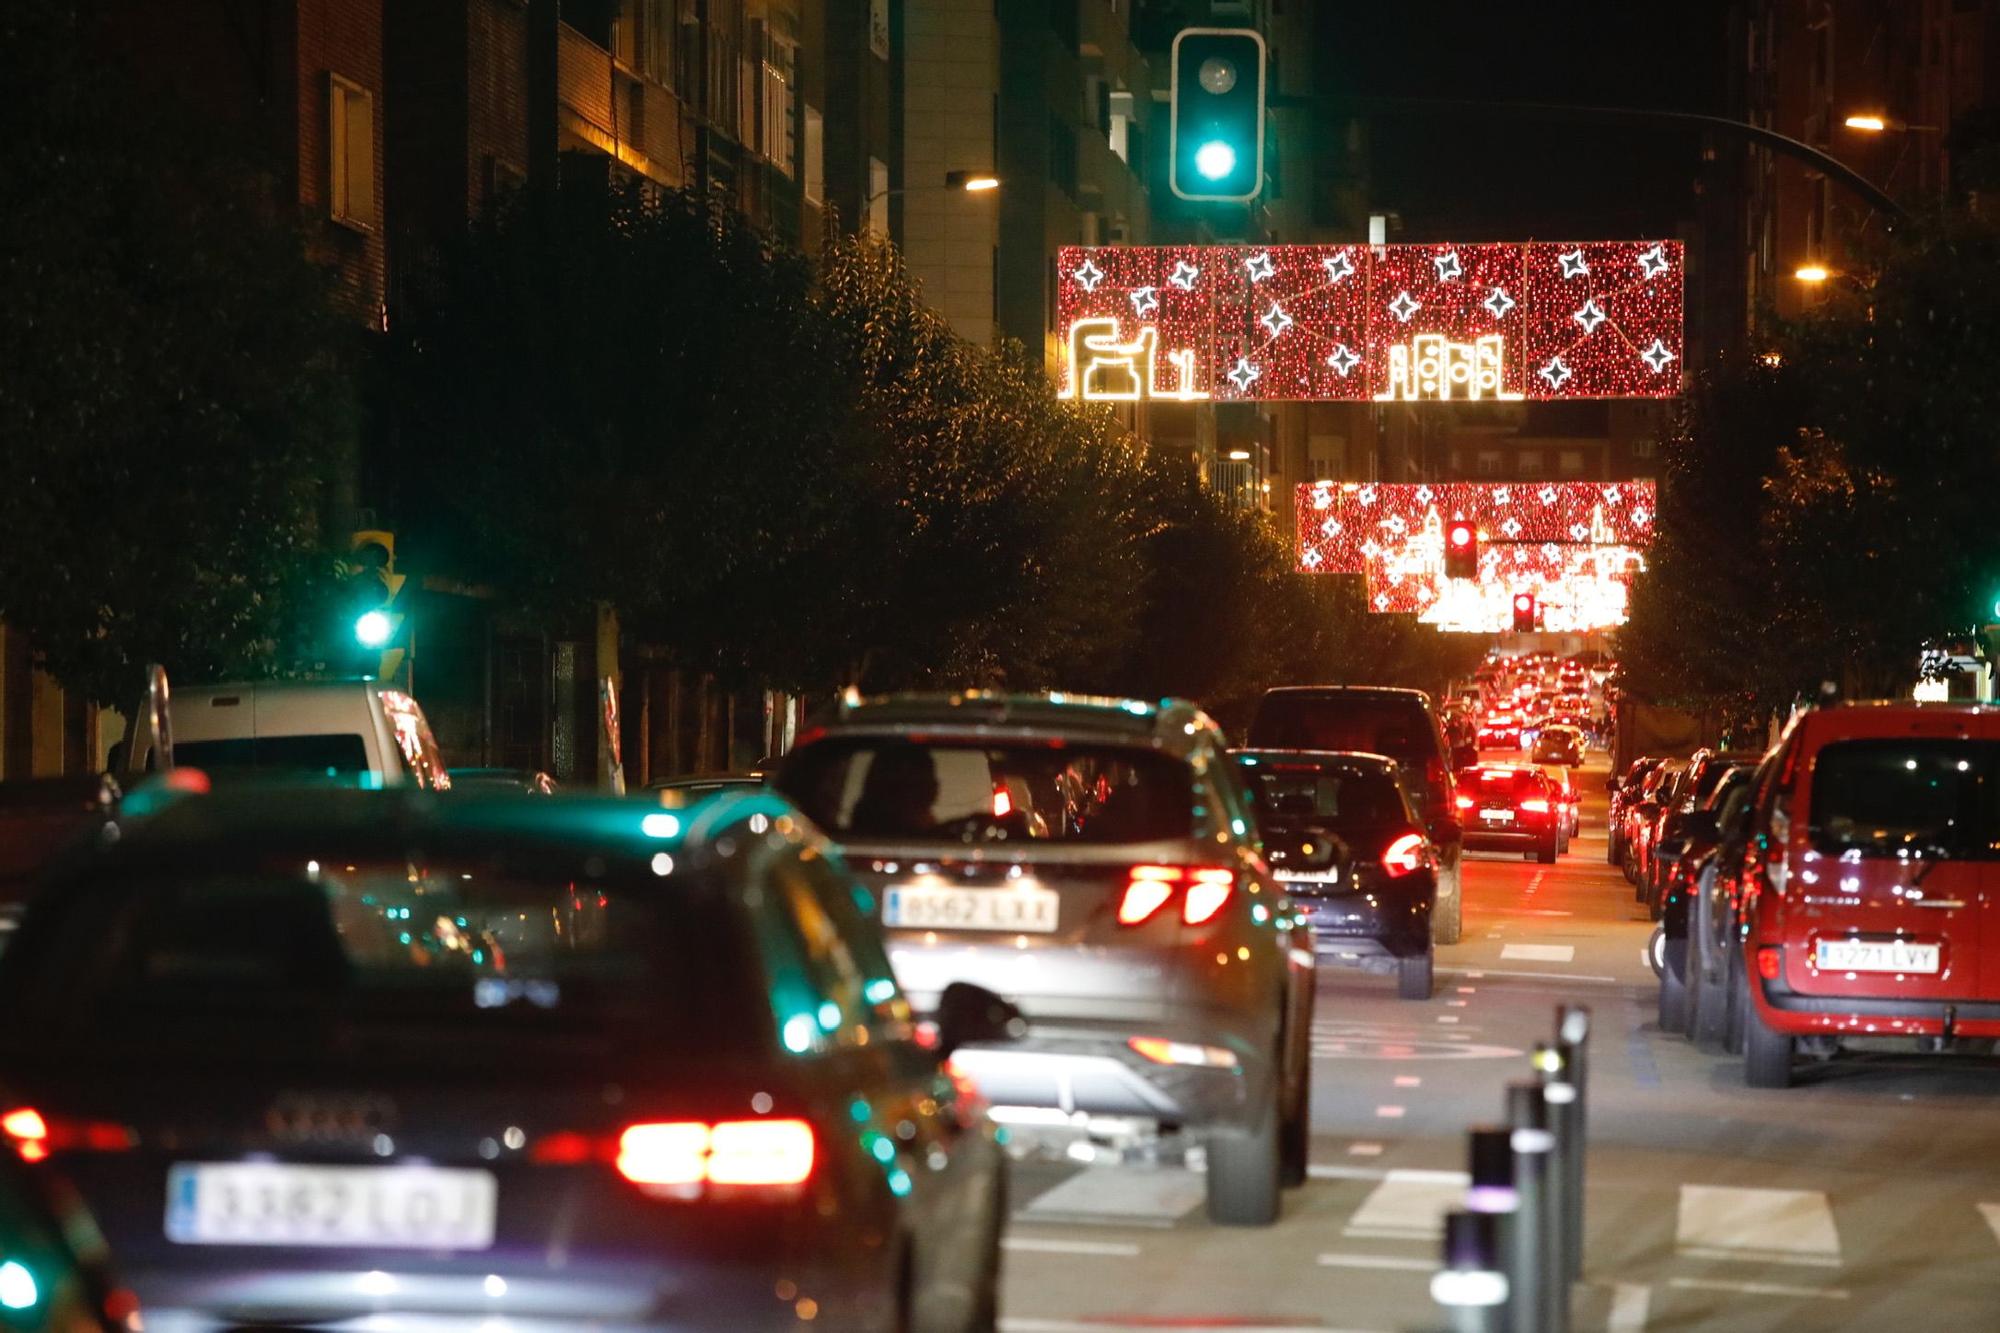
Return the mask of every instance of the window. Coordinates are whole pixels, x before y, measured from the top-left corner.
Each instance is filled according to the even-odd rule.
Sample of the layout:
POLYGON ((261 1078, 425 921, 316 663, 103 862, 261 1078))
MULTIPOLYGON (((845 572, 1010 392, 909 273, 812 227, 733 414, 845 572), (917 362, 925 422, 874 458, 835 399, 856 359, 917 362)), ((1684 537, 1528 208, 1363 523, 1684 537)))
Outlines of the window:
POLYGON ((1479 450, 1476 455, 1476 470, 1479 476, 1500 476, 1503 468, 1502 454, 1497 450, 1479 450))
POLYGON ((332 75, 330 98, 330 215, 336 221, 364 230, 372 230, 377 224, 373 107, 372 92, 338 75, 332 75))
POLYGON ((1544 455, 1540 449, 1520 450, 1517 456, 1517 467, 1524 475, 1538 473, 1544 468, 1544 455))
POLYGON ((889 170, 887 164, 878 158, 870 157, 869 162, 869 194, 864 206, 869 229, 878 235, 886 237, 889 232, 889 170))
POLYGON ((1051 182, 1073 198, 1077 192, 1078 172, 1078 157, 1075 131, 1059 116, 1051 115, 1048 122, 1049 168, 1051 182))
POLYGON ((797 42, 771 31, 760 22, 755 29, 761 49, 760 65, 757 70, 758 99, 754 142, 759 153, 789 178, 796 174, 796 146, 793 112, 794 108, 797 64, 797 42))
POLYGON ((1133 165, 1132 141, 1135 116, 1134 96, 1129 92, 1109 92, 1109 107, 1107 127, 1107 137, 1110 150, 1129 165, 1133 165))
POLYGON ((1639 459, 1650 459, 1655 457, 1656 442, 1648 438, 1633 441, 1632 448, 1632 457, 1639 459))
POLYGON ((1584 461, 1582 450, 1565 449, 1558 452, 1558 469, 1563 476, 1573 476, 1582 473, 1584 461))
POLYGON ((824 129, 822 112, 807 104, 803 109, 802 144, 802 170, 804 199, 809 203, 820 204, 824 197, 823 166, 823 147, 824 129))
POLYGON ((2000 744, 1926 739, 1842 741, 1825 746, 1815 760, 1811 777, 1811 832, 1815 846, 1824 853, 1893 856, 1914 851, 1980 856, 1992 854, 1996 841, 1996 758, 2000 758, 2000 744))

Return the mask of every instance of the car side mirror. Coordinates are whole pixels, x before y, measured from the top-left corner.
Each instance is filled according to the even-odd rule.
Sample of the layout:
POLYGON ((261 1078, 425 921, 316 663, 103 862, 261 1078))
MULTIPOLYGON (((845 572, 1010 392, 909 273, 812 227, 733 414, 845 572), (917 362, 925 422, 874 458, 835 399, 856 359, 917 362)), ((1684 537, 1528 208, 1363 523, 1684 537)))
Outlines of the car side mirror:
POLYGON ((983 987, 965 982, 953 982, 945 987, 940 997, 935 1015, 938 1033, 938 1054, 940 1059, 946 1058, 965 1045, 1013 1040, 1026 1035, 1027 1023, 1017 1006, 983 987))

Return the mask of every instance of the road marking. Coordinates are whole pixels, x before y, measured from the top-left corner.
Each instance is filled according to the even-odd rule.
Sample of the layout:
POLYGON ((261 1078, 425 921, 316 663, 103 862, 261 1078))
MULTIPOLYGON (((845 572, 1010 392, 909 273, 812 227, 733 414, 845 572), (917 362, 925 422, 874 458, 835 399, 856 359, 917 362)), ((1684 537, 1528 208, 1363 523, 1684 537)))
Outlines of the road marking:
POLYGON ((1464 1172, 1432 1170, 1392 1169, 1355 1211, 1342 1231, 1348 1237, 1430 1240, 1441 1232, 1443 1214, 1462 1206, 1469 1178, 1464 1172))
POLYGON ((1002 1248, 1012 1251, 1103 1257, 1136 1257, 1142 1252, 1138 1245, 1129 1243, 1081 1241, 1030 1237, 1010 1237, 1002 1238, 1002 1248))
POLYGON ((1675 1277, 1669 1280, 1670 1286, 1680 1289, 1723 1291, 1740 1294, 1839 1300, 1850 1299, 1850 1294, 1846 1289, 1806 1287, 1786 1284, 1675 1277))
POLYGON ((1435 1018, 1435 1023, 1447 1025, 1459 1023, 1460 1019, 1457 1015, 1440 1015, 1435 1018))
POLYGON ((1477 993, 1477 988, 1469 986, 1460 986, 1456 988, 1458 993, 1468 995, 1477 993))
POLYGON ((1826 1196, 1822 1191, 1784 1190, 1683 1184, 1680 1190, 1676 1248, 1681 1254, 1693 1257, 1838 1267, 1841 1261, 1838 1235, 1826 1196))
POLYGON ((1379 1156, 1384 1152, 1383 1144, 1371 1142, 1354 1142, 1349 1145, 1347 1151, 1350 1156, 1379 1156))
POLYGON ((1644 1285, 1620 1283, 1614 1286, 1612 1303, 1606 1327, 1608 1333, 1644 1333, 1650 1314, 1650 1288, 1644 1285))
POLYGON ((1171 1318, 1171 1322, 1165 1322, 1159 1317, 1135 1317, 1138 1322, 1119 1322, 1116 1316, 1097 1316, 1085 1321, 1018 1317, 1001 1317, 997 1326, 1001 1333, 1157 1333, 1162 1328, 1254 1329, 1256 1333, 1375 1333, 1371 1330, 1330 1328, 1324 1325, 1274 1325, 1230 1319, 1191 1322, 1185 1318, 1171 1318))
POLYGON ((1981 1203, 1977 1206, 1989 1227, 1995 1235, 1996 1240, 2000 1240, 2000 1204, 1988 1203, 1981 1203))
POLYGON ((1536 909, 1522 908, 1513 910, 1512 915, 1520 915, 1544 917, 1571 917, 1575 914, 1571 911, 1555 909, 1536 909))
POLYGON ((1452 1007, 1466 1007, 1469 1002, 1462 999, 1455 999, 1446 1001, 1447 1006, 1452 1007))
POLYGON ((1470 971, 1446 968, 1437 970, 1446 975, 1457 975, 1472 978, 1482 978, 1488 976, 1560 981, 1574 983, 1593 983, 1617 985, 1632 984, 1614 976, 1500 969, 1489 969, 1482 971, 1470 971))
MULTIPOLYGON (((1383 1168, 1370 1168, 1320 1163, 1310 1163, 1307 1170, 1308 1177, 1313 1179, 1382 1181, 1389 1173, 1383 1168)), ((1380 1145, 1356 1144, 1359 1148, 1376 1147, 1380 1145)))
POLYGON ((1433 1260, 1378 1255, 1326 1253, 1318 1256, 1317 1262, 1320 1266, 1362 1269, 1416 1272, 1433 1272, 1439 1265, 1433 1260))
POLYGON ((1476 970, 1464 970, 1461 974, 1470 979, 1475 979, 1484 977, 1486 975, 1484 971, 1476 970))
POLYGON ((1130 1170, 1116 1167, 1094 1167, 1085 1169, 1039 1195, 1016 1214, 1031 1219, 1050 1217, 1097 1219, 1106 1218, 1166 1225, 1193 1210, 1205 1197, 1205 1185, 1201 1177, 1191 1172, 1130 1170))
POLYGON ((1501 953, 1502 960, 1515 960, 1531 962, 1570 962, 1574 960, 1575 947, 1570 945, 1555 945, 1510 943, 1503 946, 1501 953))
POLYGON ((1396 1087, 1403 1087, 1412 1088, 1421 1086, 1422 1080, 1420 1076, 1406 1075, 1396 1076, 1393 1082, 1396 1087))
POLYGON ((1378 1105, 1375 1113, 1378 1118, 1402 1118, 1405 1113, 1405 1108, 1399 1105, 1378 1105))

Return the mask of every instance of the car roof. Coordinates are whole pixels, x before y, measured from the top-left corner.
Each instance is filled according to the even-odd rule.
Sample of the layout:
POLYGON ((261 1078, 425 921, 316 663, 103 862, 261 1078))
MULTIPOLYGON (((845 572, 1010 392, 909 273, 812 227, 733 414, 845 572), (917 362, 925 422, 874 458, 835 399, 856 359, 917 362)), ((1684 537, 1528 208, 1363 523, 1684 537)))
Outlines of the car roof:
POLYGON ((169 698, 206 698, 218 695, 242 695, 275 696, 321 694, 340 694, 360 690, 374 691, 384 688, 381 682, 369 677, 351 677, 340 679, 296 680, 265 680, 171 685, 169 698))
POLYGON ((1265 748, 1238 748, 1228 753, 1250 765, 1268 761, 1275 762, 1287 761, 1319 763, 1349 767, 1378 769, 1393 777, 1400 773, 1400 765, 1391 757, 1371 752, 1265 748))
POLYGON ((1846 703, 1810 710, 1798 718, 1805 739, 1818 744, 1846 736, 1887 739, 1913 735, 1936 735, 1942 730, 1954 730, 1962 735, 1984 739, 2000 738, 2000 708, 1972 701, 1881 700, 1846 703))
POLYGON ((1182 699, 1164 698, 1155 701, 1054 692, 1036 694, 967 690, 952 692, 912 692, 846 699, 810 724, 800 739, 799 747, 825 736, 893 733, 912 728, 943 734, 982 736, 1058 736, 1098 739, 1110 742, 1149 743, 1175 751, 1186 750, 1190 737, 1215 725, 1196 704, 1182 699))
POLYGON ((1330 684, 1316 685, 1281 686, 1268 689, 1263 697, 1267 700, 1275 696, 1341 697, 1352 696, 1410 700, 1429 707, 1430 697, 1427 692, 1412 688, 1387 686, 1330 684))

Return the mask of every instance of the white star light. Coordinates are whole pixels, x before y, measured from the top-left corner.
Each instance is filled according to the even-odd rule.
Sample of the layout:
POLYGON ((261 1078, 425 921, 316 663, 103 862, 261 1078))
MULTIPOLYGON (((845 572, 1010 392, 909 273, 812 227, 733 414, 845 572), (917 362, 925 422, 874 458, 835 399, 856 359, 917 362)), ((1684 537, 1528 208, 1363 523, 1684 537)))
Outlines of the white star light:
POLYGON ((1557 498, 1558 494, 1554 488, 1546 486, 1538 492, 1538 497, 1545 506, 1554 503, 1557 498))
POLYGON ((1519 535, 1522 525, 1514 517, 1508 517, 1500 526, 1504 535, 1511 539, 1519 535))
POLYGON ((1327 272, 1329 281, 1335 285, 1355 272, 1355 267, 1347 251, 1343 250, 1337 254, 1320 260, 1327 272))
POLYGON ((1322 561, 1322 555, 1316 550, 1307 549, 1301 557, 1302 563, 1309 568, 1316 568, 1322 561))
POLYGON ((1588 275, 1589 268, 1579 248, 1557 255, 1562 268, 1562 275, 1566 280, 1588 275))
POLYGON ((1414 495, 1419 504, 1427 504, 1433 499, 1433 493, 1427 485, 1420 484, 1414 495))
POLYGON ((1407 323, 1421 309, 1421 305, 1411 297, 1407 291, 1403 291, 1389 304, 1388 309, 1400 322, 1407 323))
POLYGON ((1496 504, 1505 505, 1511 502, 1511 488, 1501 487, 1492 492, 1496 504))
POLYGON ((1616 484, 1608 484, 1603 489, 1603 498, 1606 504, 1618 504, 1622 498, 1622 488, 1616 484))
POLYGON ((1357 492, 1356 498, 1364 507, 1371 506, 1377 498, 1377 491, 1371 486, 1365 486, 1357 492))
POLYGON ((1085 261, 1072 275, 1087 293, 1094 292, 1095 287, 1104 280, 1105 274, 1096 267, 1090 258, 1086 257, 1085 261))
POLYGON ((1661 374, 1676 357, 1657 336, 1648 348, 1640 354, 1653 374, 1661 374))
POLYGON ((1336 536, 1343 530, 1343 526, 1337 519, 1329 518, 1322 523, 1321 530, 1324 536, 1331 537, 1336 536))
POLYGON ((1496 320, 1502 320, 1517 303, 1504 289, 1496 286, 1483 304, 1496 320))
POLYGON ((1586 335, 1591 334, 1608 317, 1593 299, 1587 299, 1582 307, 1573 313, 1572 317, 1583 329, 1586 335))
POLYGON ((1332 494, 1329 486, 1322 484, 1315 487, 1312 494, 1312 502, 1316 510, 1324 510, 1330 507, 1332 502, 1332 494))
POLYGON ((1344 343, 1338 343, 1326 363, 1337 372, 1343 379, 1348 377, 1362 359, 1344 343))
POLYGON ((1167 281, 1184 291, 1192 291, 1200 273, 1200 268, 1184 260, 1178 263, 1167 281))
POLYGON ((1261 370, 1243 357, 1239 357, 1235 365, 1226 376, 1236 387, 1239 393, 1247 393, 1251 386, 1261 377, 1261 370))
POLYGON ((1390 603, 1390 599, 1386 593, 1378 593, 1372 601, 1378 611, 1385 611, 1390 603))
POLYGON ((1392 515, 1383 525, 1392 533, 1401 536, 1408 528, 1407 522, 1399 515, 1392 515))
POLYGON ((1670 268, 1670 263, 1664 255, 1662 244, 1657 242, 1649 249, 1637 256, 1637 262, 1641 268, 1644 280, 1649 281, 1670 268))
POLYGON ((1358 551, 1365 557, 1371 559, 1382 553, 1383 548, 1370 538, 1362 544, 1358 551))
POLYGON ((1570 533, 1573 541, 1582 542, 1588 538, 1590 530, 1586 525, 1578 523, 1571 526, 1570 533))
POLYGON ((1443 282, 1456 280, 1463 274, 1458 253, 1454 250, 1432 259, 1437 275, 1437 281, 1443 282))
POLYGON ((1270 309, 1260 321, 1274 339, 1280 336, 1292 327, 1294 322, 1291 316, 1274 301, 1270 309))
POLYGON ((1642 505, 1631 510, 1632 521, 1638 526, 1645 526, 1649 521, 1651 516, 1647 508, 1642 505))
POLYGON ((1128 294, 1136 317, 1143 318, 1157 310, 1160 304, 1155 286, 1146 286, 1135 289, 1128 294))
POLYGON ((1553 391, 1559 392, 1573 373, 1560 356, 1556 356, 1536 373, 1544 379, 1553 391))
POLYGON ((1252 284, 1275 276, 1275 268, 1267 250, 1251 257, 1244 262, 1252 284))

